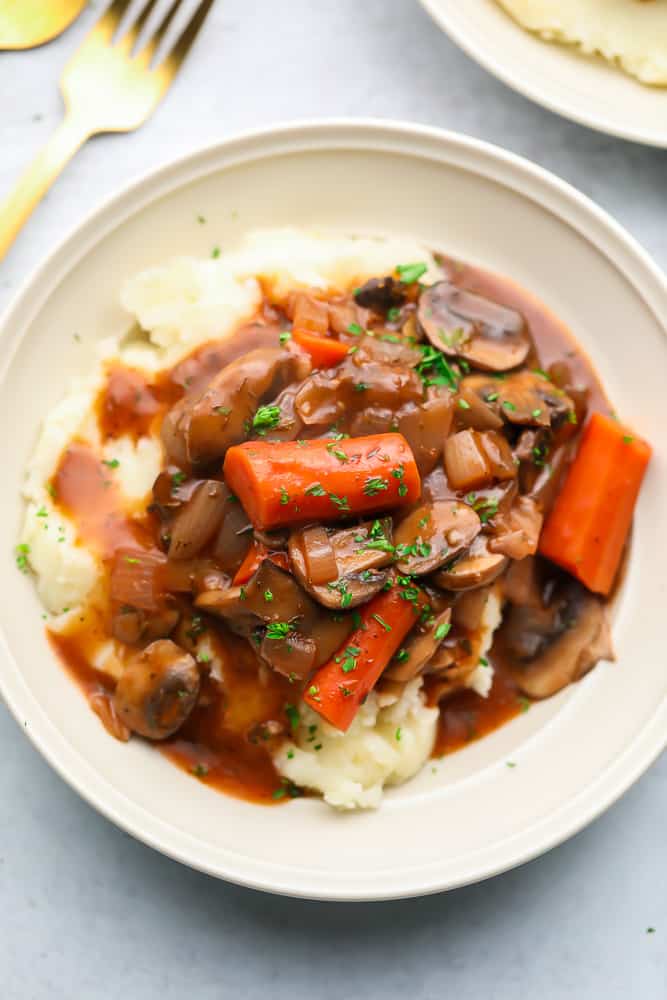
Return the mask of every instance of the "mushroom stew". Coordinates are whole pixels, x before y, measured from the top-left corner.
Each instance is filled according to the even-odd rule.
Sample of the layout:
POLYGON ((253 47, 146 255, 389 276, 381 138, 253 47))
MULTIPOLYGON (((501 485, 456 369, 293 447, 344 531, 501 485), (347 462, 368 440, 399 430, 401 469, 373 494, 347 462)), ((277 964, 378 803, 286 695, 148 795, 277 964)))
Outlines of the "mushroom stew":
POLYGON ((62 454, 53 483, 54 500, 104 562, 106 580, 95 617, 50 638, 108 730, 118 739, 145 738, 202 781, 236 796, 270 804, 309 791, 280 779, 271 755, 290 737, 302 702, 333 726, 345 732, 372 689, 393 698, 418 676, 429 703, 440 708, 434 755, 457 749, 585 675, 600 658, 614 658, 606 610, 619 573, 649 447, 616 420, 591 363, 564 326, 537 300, 506 279, 446 258, 438 258, 444 277, 428 287, 420 283, 426 267, 405 264, 347 291, 304 288, 278 300, 267 296, 256 319, 223 341, 207 343, 175 367, 152 378, 118 364, 109 365, 96 407, 101 440, 150 432, 161 438, 164 462, 147 501, 133 517, 122 513, 99 460, 84 443, 72 443, 62 454), (490 594, 501 604, 502 622, 487 656, 476 654, 490 594), (113 640, 120 666, 113 677, 92 653, 100 639, 113 640), (487 697, 469 684, 479 667, 495 670, 487 697))

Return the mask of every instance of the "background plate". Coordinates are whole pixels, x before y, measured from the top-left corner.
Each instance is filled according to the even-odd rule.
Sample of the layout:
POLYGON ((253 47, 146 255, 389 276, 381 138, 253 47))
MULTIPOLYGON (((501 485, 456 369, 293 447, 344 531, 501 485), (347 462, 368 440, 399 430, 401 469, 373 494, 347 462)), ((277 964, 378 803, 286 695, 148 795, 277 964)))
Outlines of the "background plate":
POLYGON ((583 56, 568 46, 545 42, 523 29, 493 0, 420 0, 423 6, 454 42, 488 71, 522 94, 549 109, 591 128, 627 139, 660 147, 667 147, 667 88, 647 87, 600 58, 583 56))

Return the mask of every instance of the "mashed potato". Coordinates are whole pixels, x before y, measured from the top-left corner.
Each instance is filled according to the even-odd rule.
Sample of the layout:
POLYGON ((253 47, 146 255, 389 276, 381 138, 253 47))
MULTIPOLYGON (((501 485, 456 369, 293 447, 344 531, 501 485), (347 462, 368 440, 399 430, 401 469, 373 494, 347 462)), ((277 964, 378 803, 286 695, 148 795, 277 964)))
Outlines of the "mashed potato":
POLYGON ((387 707, 382 707, 381 696, 372 691, 347 732, 343 733, 328 724, 303 703, 301 710, 301 720, 294 741, 283 746, 275 757, 276 766, 283 776, 298 785, 319 791, 327 803, 340 809, 375 808, 381 803, 383 786, 403 783, 419 771, 431 753, 435 739, 438 714, 437 708, 426 707, 421 690, 421 679, 417 678, 406 685, 402 698, 387 707))
POLYGON ((502 7, 521 25, 546 40, 572 44, 585 54, 598 54, 610 61, 618 63, 624 70, 645 84, 656 85, 667 85, 667 0, 539 0, 498 0, 502 7))

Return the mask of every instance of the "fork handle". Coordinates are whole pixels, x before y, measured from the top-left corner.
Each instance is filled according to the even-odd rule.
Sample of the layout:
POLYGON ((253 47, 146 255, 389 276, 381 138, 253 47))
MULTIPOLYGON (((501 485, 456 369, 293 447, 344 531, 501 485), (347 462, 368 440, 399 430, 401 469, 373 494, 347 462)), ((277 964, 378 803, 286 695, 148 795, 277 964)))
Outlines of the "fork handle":
POLYGON ((91 133, 87 124, 68 114, 46 145, 22 174, 14 188, 0 208, 0 260, 2 260, 21 229, 33 211, 65 166, 91 133))

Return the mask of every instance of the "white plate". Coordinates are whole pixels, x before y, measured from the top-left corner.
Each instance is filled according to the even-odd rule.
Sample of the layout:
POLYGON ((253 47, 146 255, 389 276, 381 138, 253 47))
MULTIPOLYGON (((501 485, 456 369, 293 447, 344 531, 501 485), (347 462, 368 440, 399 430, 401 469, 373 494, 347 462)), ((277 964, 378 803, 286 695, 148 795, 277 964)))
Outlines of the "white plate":
POLYGON ((419 0, 444 31, 469 55, 490 72, 514 89, 547 108, 584 125, 620 137, 660 147, 667 147, 667 88, 647 87, 600 58, 583 56, 574 49, 563 45, 545 42, 522 28, 493 0, 419 0))
POLYGON ((478 880, 525 861, 572 835, 626 790, 662 749, 667 729, 667 673, 664 668, 665 544, 667 533, 667 439, 663 406, 667 345, 659 317, 667 315, 665 279, 638 246, 614 222, 576 191, 529 163, 471 139, 410 125, 343 121, 285 126, 236 138, 181 159, 134 184, 96 211, 38 270, 17 297, 0 328, 3 363, 0 372, 0 467, 3 471, 0 585, 2 589, 0 687, 17 720, 52 765, 83 797, 123 829, 174 858, 218 876, 270 891, 326 899, 378 899, 422 894, 478 880), (94 340, 126 327, 116 296, 124 277, 176 253, 209 254, 212 245, 231 246, 247 228, 286 223, 349 232, 406 234, 512 277, 544 299, 568 323, 591 354, 620 413, 653 442, 657 452, 638 509, 633 553, 614 623, 619 663, 599 666, 583 683, 536 707, 487 738, 425 770, 416 780, 390 793, 380 811, 341 817, 314 799, 272 808, 256 806, 209 791, 138 740, 124 746, 110 738, 48 649, 31 580, 17 572, 11 556, 21 516, 20 488, 25 464, 41 420, 62 394, 71 374, 90 365, 94 340))

